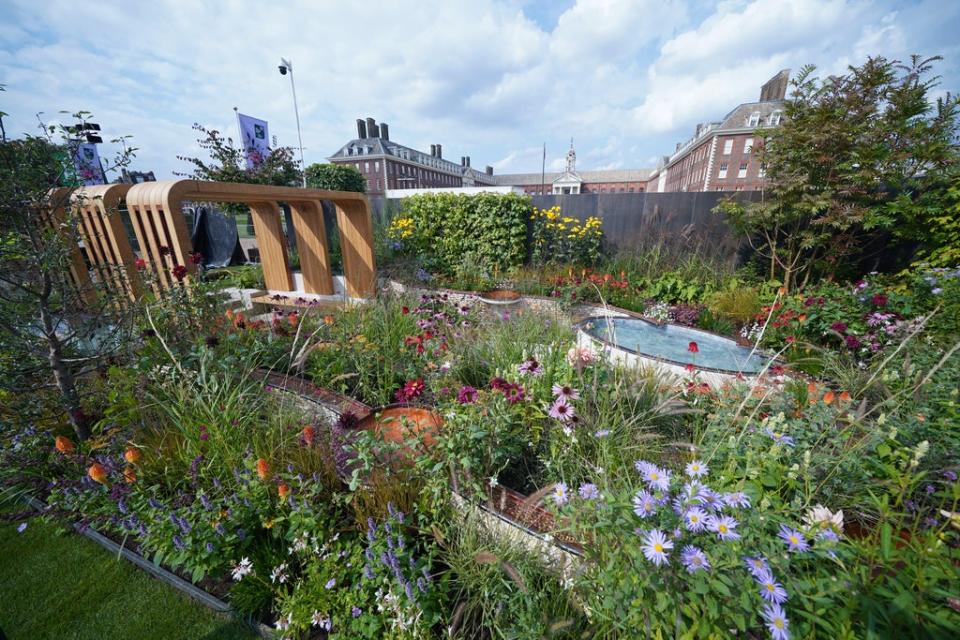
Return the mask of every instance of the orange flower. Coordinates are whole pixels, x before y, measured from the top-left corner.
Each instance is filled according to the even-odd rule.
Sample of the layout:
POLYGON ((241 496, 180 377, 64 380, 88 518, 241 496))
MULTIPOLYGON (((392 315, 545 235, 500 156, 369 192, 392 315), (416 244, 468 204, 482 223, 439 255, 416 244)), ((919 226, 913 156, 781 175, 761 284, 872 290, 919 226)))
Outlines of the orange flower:
POLYGON ((805 322, 807 318, 806 314, 800 314, 798 317, 798 321, 802 323, 803 322, 805 322))
POLYGON ((106 486, 108 484, 107 477, 107 471, 105 467, 99 463, 93 463, 88 469, 88 476, 96 482, 106 486))
POLYGON ((285 498, 289 495, 290 491, 289 486, 285 483, 281 483, 278 487, 278 494, 281 499, 285 498))
POLYGON ((131 467, 126 467, 123 474, 125 480, 128 484, 132 484, 136 482, 137 478, 135 470, 131 467))
POLYGON ((786 293, 786 288, 784 287, 780 287, 778 290, 778 295, 780 296, 784 296, 786 293))
POLYGON ((308 446, 312 445, 315 435, 315 428, 309 425, 304 427, 302 431, 302 435, 304 443, 308 446))
POLYGON ((243 312, 237 312, 233 318, 233 322, 234 328, 241 329, 245 327, 245 320, 243 312))
POLYGON ((234 313, 232 309, 226 309, 225 314, 226 318, 232 320, 234 316, 234 313))
POLYGON ((64 436, 57 436, 55 439, 55 449, 62 454, 67 454, 75 452, 75 445, 70 439, 64 436))
POLYGON ((261 480, 265 480, 269 477, 270 473, 269 466, 268 462, 264 458, 259 458, 256 463, 256 471, 258 475, 261 480))
POLYGON ((835 393, 831 391, 827 391, 824 395, 822 399, 825 404, 828 405, 832 403, 835 397, 835 393))
POLYGON ((328 326, 332 326, 334 323, 334 318, 333 316, 328 314, 329 315, 325 315, 323 319, 324 323, 328 326))
POLYGON ((846 391, 842 391, 839 395, 839 400, 842 402, 847 402, 851 400, 851 395, 846 391))
POLYGON ((291 326, 295 328, 297 326, 298 322, 298 315, 295 311, 288 316, 288 321, 291 326))
POLYGON ((124 458, 128 463, 133 464, 137 463, 141 459, 142 455, 139 449, 133 446, 129 446, 124 453, 124 458))

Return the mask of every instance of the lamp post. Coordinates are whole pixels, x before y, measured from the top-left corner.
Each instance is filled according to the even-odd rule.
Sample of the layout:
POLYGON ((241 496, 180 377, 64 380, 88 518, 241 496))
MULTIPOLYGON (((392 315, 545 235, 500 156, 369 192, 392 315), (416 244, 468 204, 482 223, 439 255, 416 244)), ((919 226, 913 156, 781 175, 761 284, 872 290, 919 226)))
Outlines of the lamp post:
POLYGON ((303 187, 306 188, 305 162, 304 161, 302 141, 299 116, 296 95, 292 64, 291 62, 285 59, 281 58, 281 63, 278 68, 281 75, 285 75, 289 72, 291 84, 295 113, 301 162, 302 177, 303 187))

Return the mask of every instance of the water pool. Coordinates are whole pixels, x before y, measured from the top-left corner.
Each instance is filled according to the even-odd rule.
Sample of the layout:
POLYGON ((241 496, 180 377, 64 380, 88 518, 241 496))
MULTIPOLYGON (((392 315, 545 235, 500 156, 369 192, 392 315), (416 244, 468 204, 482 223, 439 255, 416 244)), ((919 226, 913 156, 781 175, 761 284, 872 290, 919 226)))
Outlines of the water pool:
POLYGON ((693 363, 697 368, 732 374, 741 373, 748 375, 759 373, 767 364, 769 356, 756 352, 751 354, 751 348, 739 345, 733 340, 685 326, 670 324, 660 326, 638 318, 624 317, 594 317, 582 322, 579 329, 593 338, 639 355, 660 359, 683 366, 693 363), (692 353, 689 349, 691 341, 697 343, 698 353, 692 353))

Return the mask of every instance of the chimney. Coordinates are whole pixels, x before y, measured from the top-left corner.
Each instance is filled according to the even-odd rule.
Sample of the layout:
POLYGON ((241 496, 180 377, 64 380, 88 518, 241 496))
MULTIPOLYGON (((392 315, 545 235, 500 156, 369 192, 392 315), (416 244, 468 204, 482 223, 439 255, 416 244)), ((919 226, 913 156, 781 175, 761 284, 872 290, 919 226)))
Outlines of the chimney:
POLYGON ((358 138, 363 139, 367 138, 367 133, 366 124, 364 120, 360 118, 356 119, 357 126, 358 138))
POLYGON ((377 129, 375 119, 371 117, 366 117, 366 125, 368 137, 373 138, 378 137, 376 129, 377 129))
POLYGON ((382 123, 379 125, 380 133, 380 137, 384 140, 389 141, 389 131, 387 123, 382 123))
POLYGON ((436 145, 431 143, 430 148, 430 154, 432 157, 436 157, 436 145))
POLYGON ((470 156, 466 156, 466 166, 469 167, 471 166, 470 162, 471 162, 470 156))
POLYGON ((436 148, 436 157, 442 159, 442 145, 437 143, 436 148))
POLYGON ((466 157, 462 155, 461 160, 461 165, 462 167, 466 167, 467 165, 466 157))
POLYGON ((490 176, 492 176, 494 172, 493 167, 488 165, 485 168, 485 173, 490 176))

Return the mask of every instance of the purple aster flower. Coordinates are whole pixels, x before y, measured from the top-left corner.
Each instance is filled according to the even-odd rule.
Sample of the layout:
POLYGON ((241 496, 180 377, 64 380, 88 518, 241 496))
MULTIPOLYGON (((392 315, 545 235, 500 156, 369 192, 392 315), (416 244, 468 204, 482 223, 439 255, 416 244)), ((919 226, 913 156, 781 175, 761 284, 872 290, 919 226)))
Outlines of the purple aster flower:
POLYGON ((563 397, 569 400, 578 400, 580 396, 579 392, 570 385, 553 384, 552 388, 552 392, 555 397, 559 398, 563 397))
POLYGON ((686 545, 681 552, 681 561, 685 568, 692 574, 700 570, 707 570, 711 569, 708 559, 702 550, 692 545, 686 545))
POLYGON ((22 533, 27 529, 28 523, 26 522, 22 522, 24 523, 19 524, 16 529, 18 533, 22 533))
POLYGON ((703 486, 698 490, 697 497, 707 510, 719 511, 724 505, 722 496, 723 495, 705 486, 703 486))
POLYGON ((595 500, 600 498, 600 493, 596 485, 592 483, 585 483, 580 486, 578 493, 582 499, 589 500, 595 500))
POLYGON ((698 532, 703 530, 706 526, 707 519, 709 518, 708 514, 699 507, 692 507, 684 513, 685 526, 689 531, 698 532))
POLYGON ((745 493, 741 491, 736 492, 726 493, 721 496, 724 504, 730 507, 737 508, 748 508, 752 505, 749 496, 745 493))
POLYGON ((529 375, 537 378, 543 374, 543 368, 536 359, 531 358, 518 365, 518 371, 520 375, 529 375))
POLYGON ((644 518, 654 514, 656 510, 657 504, 655 497, 646 490, 639 490, 633 499, 634 511, 639 517, 644 518))
POLYGON ((646 474, 650 470, 654 470, 657 468, 654 464, 644 460, 638 460, 634 462, 635 469, 642 475, 646 474))
POLYGON ((332 578, 326 582, 325 587, 328 590, 333 588, 336 584, 336 578, 332 578))
POLYGON ((781 524, 778 536, 786 542, 789 551, 794 552, 802 552, 809 550, 809 544, 803 535, 798 531, 791 529, 785 525, 781 524))
POLYGON ((358 607, 354 606, 351 609, 351 614, 353 618, 356 618, 362 615, 362 609, 358 607))
POLYGON ((710 531, 715 532, 719 540, 726 540, 739 539, 740 535, 735 530, 738 525, 736 520, 729 516, 724 516, 718 517, 714 516, 710 516, 707 522, 707 527, 710 531))
POLYGON ((662 491, 668 491, 672 475, 670 471, 656 467, 649 469, 643 474, 644 480, 651 489, 658 489, 662 491))
POLYGON ((685 473, 692 478, 700 478, 706 475, 709 470, 705 464, 697 460, 694 460, 687 464, 685 469, 685 473))
POLYGON ((565 397, 562 396, 557 398, 549 410, 549 416, 562 422, 568 422, 574 415, 574 407, 567 401, 565 397))
POLYGON ((599 430, 594 433, 595 438, 601 438, 605 437, 610 434, 610 430, 599 430))
POLYGON ((759 579, 762 576, 770 573, 770 568, 766 560, 762 557, 746 557, 743 559, 748 570, 755 579, 759 579))
POLYGON ((673 547, 673 542, 669 540, 663 532, 657 529, 655 529, 646 534, 643 545, 641 549, 646 558, 658 566, 668 563, 667 554, 673 547))
POLYGON ((776 581, 770 572, 766 572, 761 575, 755 576, 756 582, 758 583, 761 597, 769 602, 777 604, 782 604, 788 599, 788 594, 781 584, 776 581))
POLYGON ((762 616, 766 622, 766 625, 771 633, 773 640, 789 640, 789 623, 783 609, 779 604, 773 603, 765 606, 762 611, 762 616))
POLYGON ((773 439, 775 443, 790 447, 793 447, 795 444, 793 438, 785 434, 773 431, 768 427, 764 432, 773 439))
POLYGON ((567 503, 569 498, 568 493, 568 486, 562 482, 557 482, 554 488, 553 495, 554 502, 557 506, 562 507, 567 503))
POLYGON ((950 470, 943 471, 943 477, 947 480, 951 482, 955 482, 958 478, 958 474, 954 471, 950 470))

